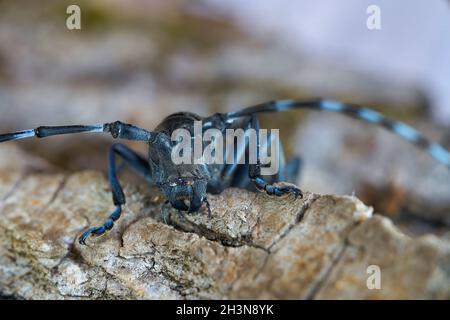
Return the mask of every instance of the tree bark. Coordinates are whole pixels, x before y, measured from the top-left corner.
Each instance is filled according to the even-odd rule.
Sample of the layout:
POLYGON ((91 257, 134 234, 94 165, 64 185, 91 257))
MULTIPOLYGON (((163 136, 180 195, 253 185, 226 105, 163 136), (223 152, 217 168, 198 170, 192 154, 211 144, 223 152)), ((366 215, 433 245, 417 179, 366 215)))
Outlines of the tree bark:
POLYGON ((127 204, 121 217, 112 230, 101 237, 88 239, 88 246, 79 246, 77 238, 89 226, 100 225, 113 209, 108 183, 101 172, 86 171, 70 174, 47 173, 27 170, 29 163, 38 163, 29 157, 26 165, 15 160, 24 157, 15 148, 2 146, 0 168, 0 296, 22 299, 231 299, 341 299, 450 298, 450 246, 448 242, 431 235, 413 239, 401 233, 390 220, 376 214, 355 197, 305 193, 304 199, 278 198, 231 188, 216 196, 208 195, 212 211, 210 220, 205 210, 193 215, 170 212, 165 224, 160 217, 160 207, 164 199, 158 189, 141 185, 125 185, 127 204), (373 288, 377 282, 371 272, 379 267, 381 289, 373 288))

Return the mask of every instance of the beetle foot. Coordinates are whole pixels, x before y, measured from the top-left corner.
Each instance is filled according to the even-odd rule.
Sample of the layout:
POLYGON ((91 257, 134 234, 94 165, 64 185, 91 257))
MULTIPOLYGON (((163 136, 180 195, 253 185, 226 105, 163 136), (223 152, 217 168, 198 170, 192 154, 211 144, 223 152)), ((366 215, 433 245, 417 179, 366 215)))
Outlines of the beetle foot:
POLYGON ((105 222, 102 226, 98 227, 94 227, 89 229, 82 234, 79 238, 79 243, 83 245, 86 245, 86 240, 89 236, 93 235, 94 236, 99 236, 105 233, 106 231, 111 230, 114 225, 114 221, 118 220, 120 218, 122 210, 121 205, 117 205, 115 210, 105 222))
POLYGON ((99 236, 106 232, 107 229, 103 226, 99 227, 94 227, 89 229, 82 234, 79 238, 79 243, 82 245, 86 245, 86 240, 89 236, 93 235, 94 236, 99 236))
POLYGON ((257 189, 269 195, 274 195, 280 197, 289 194, 294 194, 295 198, 299 198, 298 197, 302 198, 303 196, 302 191, 294 185, 292 184, 284 184, 286 183, 278 184, 272 184, 268 183, 261 178, 259 177, 258 177, 254 179, 255 185, 257 189))
POLYGON ((266 185, 265 190, 265 192, 269 195, 274 195, 280 197, 285 195, 292 194, 296 197, 295 198, 296 200, 299 196, 302 199, 303 195, 300 189, 294 186, 290 185, 283 185, 279 186, 273 185, 266 185))

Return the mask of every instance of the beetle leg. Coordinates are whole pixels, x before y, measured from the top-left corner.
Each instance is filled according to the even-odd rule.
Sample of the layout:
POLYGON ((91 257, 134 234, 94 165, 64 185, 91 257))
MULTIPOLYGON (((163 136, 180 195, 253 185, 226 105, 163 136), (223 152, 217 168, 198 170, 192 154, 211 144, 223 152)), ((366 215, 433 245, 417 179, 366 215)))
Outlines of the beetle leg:
POLYGON ((115 220, 116 221, 120 217, 122 210, 121 205, 117 206, 116 205, 116 209, 104 223, 102 226, 98 227, 93 227, 89 229, 82 234, 79 239, 79 243, 85 245, 86 245, 85 241, 90 235, 94 235, 97 236, 101 235, 112 228, 115 220))
POLYGON ((302 193, 300 189, 292 185, 275 185, 264 180, 261 175, 261 169, 259 147, 260 147, 259 134, 259 122, 255 114, 252 115, 251 124, 252 128, 256 130, 256 140, 257 138, 256 149, 257 154, 256 159, 258 163, 249 165, 249 177, 253 182, 258 190, 265 192, 269 195, 282 196, 286 194, 294 194, 297 199, 298 196, 302 197, 302 193))
POLYGON ((124 193, 117 176, 116 160, 115 158, 116 154, 122 157, 126 164, 135 171, 149 180, 151 176, 151 171, 145 159, 124 145, 122 144, 113 144, 110 149, 108 157, 109 162, 108 175, 113 197, 113 202, 116 207, 114 211, 102 226, 90 228, 80 236, 79 241, 80 244, 85 244, 85 240, 91 235, 98 236, 111 229, 116 221, 121 217, 122 207, 126 202, 124 193))

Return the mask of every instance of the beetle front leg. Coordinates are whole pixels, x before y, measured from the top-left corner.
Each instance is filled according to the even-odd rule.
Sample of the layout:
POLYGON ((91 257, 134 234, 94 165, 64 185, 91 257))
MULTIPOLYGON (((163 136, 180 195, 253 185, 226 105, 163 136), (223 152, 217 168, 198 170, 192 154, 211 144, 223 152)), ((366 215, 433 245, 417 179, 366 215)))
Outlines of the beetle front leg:
POLYGON ((266 182, 264 179, 259 176, 258 176, 254 178, 251 178, 255 185, 257 189, 264 192, 269 195, 282 196, 288 194, 294 194, 296 199, 299 195, 302 199, 303 195, 300 189, 292 185, 277 185, 266 182))
POLYGON ((104 223, 102 226, 90 228, 81 235, 79 239, 79 243, 84 245, 87 238, 92 235, 98 236, 113 228, 114 222, 120 218, 122 211, 122 207, 126 202, 124 193, 117 176, 117 172, 115 155, 120 155, 128 166, 148 180, 150 179, 151 174, 150 169, 146 160, 132 150, 122 144, 115 144, 111 146, 108 157, 109 166, 108 171, 108 175, 113 197, 113 202, 116 207, 114 211, 104 223))
POLYGON ((297 199, 298 196, 303 197, 302 193, 300 189, 293 185, 278 185, 270 183, 264 180, 261 175, 260 153, 259 150, 260 146, 259 135, 259 122, 255 114, 253 114, 251 120, 251 127, 256 130, 256 141, 257 139, 256 148, 257 153, 256 158, 256 164, 249 164, 249 177, 253 182, 258 190, 262 191, 269 195, 282 196, 288 194, 294 194, 297 199))

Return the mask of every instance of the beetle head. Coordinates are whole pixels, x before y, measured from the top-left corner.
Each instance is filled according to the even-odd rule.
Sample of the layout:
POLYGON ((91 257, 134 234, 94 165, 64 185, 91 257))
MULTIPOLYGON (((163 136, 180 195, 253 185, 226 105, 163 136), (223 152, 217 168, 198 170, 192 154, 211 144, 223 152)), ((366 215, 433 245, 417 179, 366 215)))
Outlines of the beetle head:
POLYGON ((196 212, 201 207, 206 195, 207 182, 210 176, 206 164, 186 163, 175 164, 172 158, 172 152, 175 144, 167 134, 160 133, 153 142, 149 154, 149 162, 155 182, 157 183, 173 207, 181 211, 196 212))
POLYGON ((206 190, 207 182, 202 179, 198 179, 187 177, 179 177, 170 179, 165 183, 161 185, 163 191, 166 197, 174 208, 181 211, 196 212, 200 209, 205 198, 206 194, 206 190))

